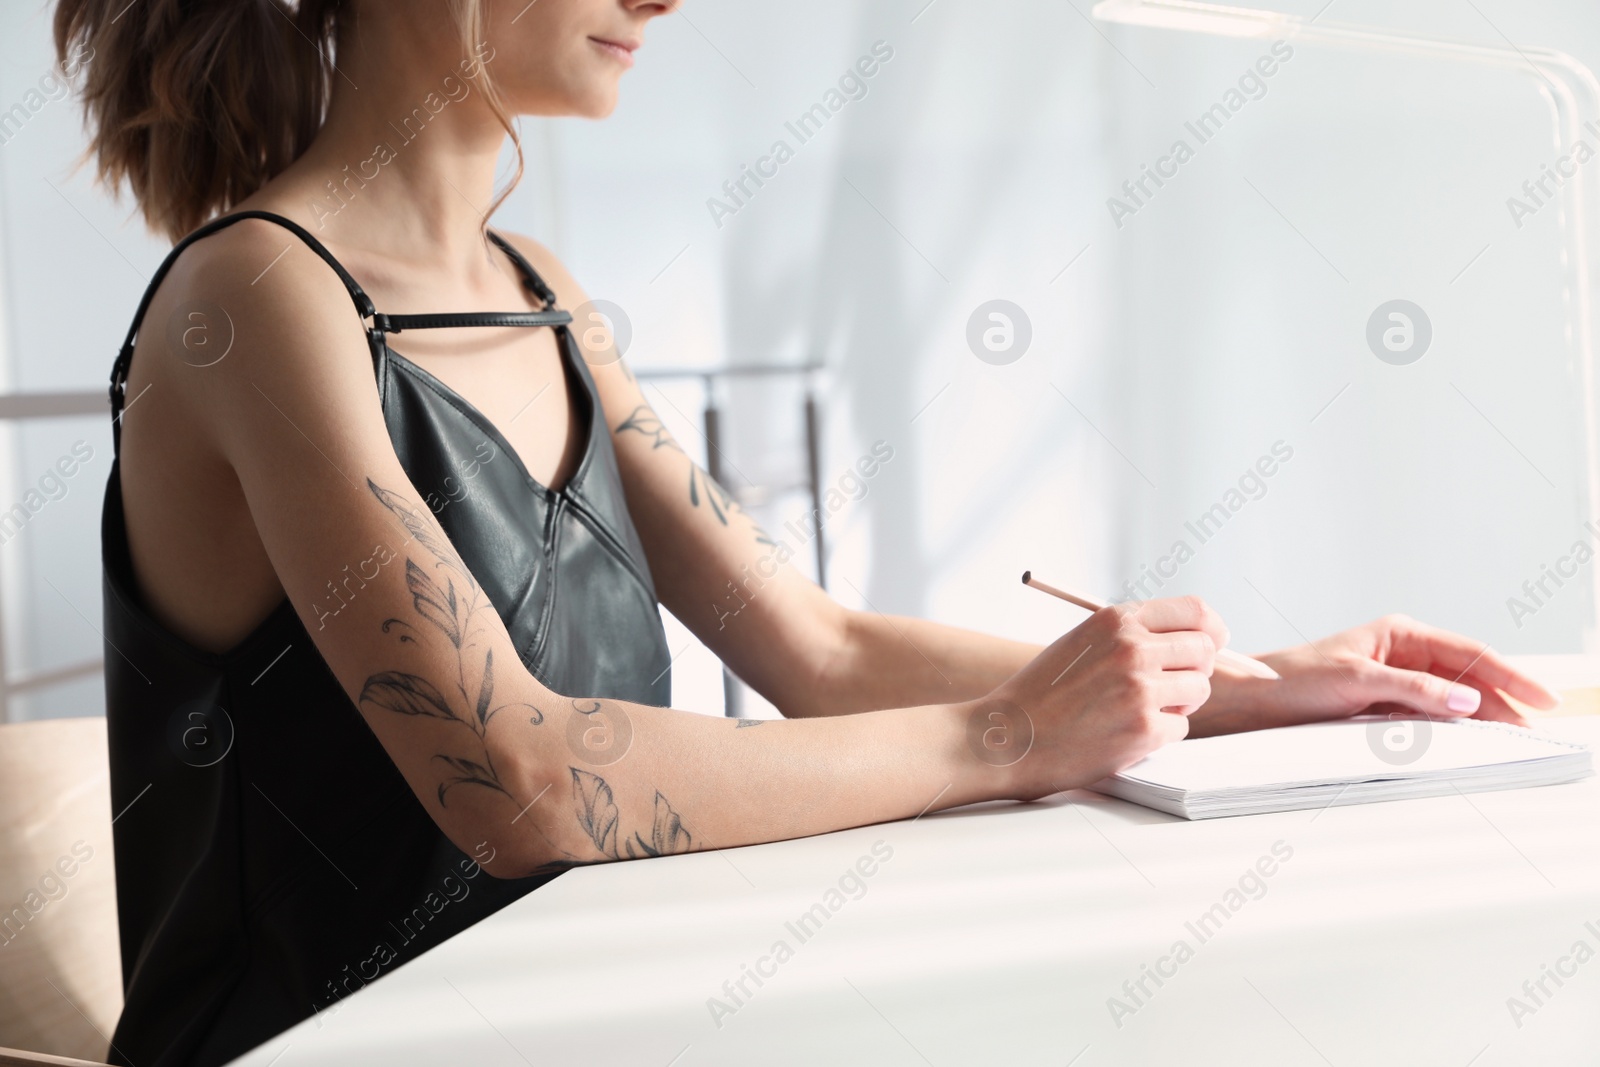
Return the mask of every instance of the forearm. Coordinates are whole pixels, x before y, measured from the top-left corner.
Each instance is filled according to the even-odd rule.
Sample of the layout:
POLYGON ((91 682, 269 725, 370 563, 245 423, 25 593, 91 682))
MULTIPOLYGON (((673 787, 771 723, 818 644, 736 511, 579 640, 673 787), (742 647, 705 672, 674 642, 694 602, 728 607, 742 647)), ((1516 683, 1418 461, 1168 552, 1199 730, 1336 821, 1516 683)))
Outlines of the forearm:
POLYGON ((920 813, 1006 795, 1006 771, 975 759, 967 744, 966 708, 956 703, 909 707, 858 715, 793 721, 734 720, 613 701, 573 700, 569 708, 497 739, 501 752, 519 750, 513 802, 486 823, 483 837, 502 862, 485 864, 495 875, 515 877, 552 864, 588 863, 738 846, 812 835, 854 826, 912 817, 920 813))
POLYGON ((841 715, 881 708, 973 700, 985 695, 1032 660, 1042 647, 920 619, 854 611, 847 612, 841 639, 813 691, 802 701, 782 708, 785 714, 799 716, 841 715))

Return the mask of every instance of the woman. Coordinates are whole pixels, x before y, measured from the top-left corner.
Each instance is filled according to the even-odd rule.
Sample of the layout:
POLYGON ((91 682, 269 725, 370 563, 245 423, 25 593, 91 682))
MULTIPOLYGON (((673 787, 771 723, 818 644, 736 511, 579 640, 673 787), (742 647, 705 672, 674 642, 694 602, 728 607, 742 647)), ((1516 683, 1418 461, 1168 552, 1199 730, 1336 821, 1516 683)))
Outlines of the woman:
POLYGON ((152 282, 112 378, 120 456, 107 488, 104 523, 108 700, 126 1005, 111 1056, 138 1065, 218 1063, 242 1052, 574 865, 779 840, 995 798, 1025 800, 1088 784, 1181 737, 1287 724, 1402 706, 1431 715, 1522 721, 1501 693, 1547 708, 1555 698, 1475 642, 1396 617, 1264 658, 1283 678, 1266 682, 1213 666, 1228 633, 1196 598, 1158 600, 1104 609, 1045 649, 921 621, 846 610, 785 567, 733 616, 717 607, 771 542, 664 430, 626 366, 602 350, 583 352, 565 324, 586 295, 549 250, 526 238, 486 231, 497 159, 514 114, 606 116, 648 22, 671 7, 651 0, 305 0, 291 13, 274 0, 61 0, 55 22, 61 55, 92 49, 83 90, 103 176, 130 184, 150 225, 182 241, 152 282), (672 710, 657 599, 788 718, 764 725, 672 710))

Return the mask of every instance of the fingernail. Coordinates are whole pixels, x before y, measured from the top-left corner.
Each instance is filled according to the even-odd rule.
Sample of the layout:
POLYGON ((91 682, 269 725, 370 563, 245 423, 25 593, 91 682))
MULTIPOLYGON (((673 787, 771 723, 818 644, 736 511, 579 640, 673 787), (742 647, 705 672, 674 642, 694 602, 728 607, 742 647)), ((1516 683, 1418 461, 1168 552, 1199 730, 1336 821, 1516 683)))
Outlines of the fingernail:
POLYGON ((1456 712, 1467 713, 1475 712, 1481 704, 1481 692, 1466 685, 1452 684, 1447 699, 1446 706, 1448 710, 1456 712))

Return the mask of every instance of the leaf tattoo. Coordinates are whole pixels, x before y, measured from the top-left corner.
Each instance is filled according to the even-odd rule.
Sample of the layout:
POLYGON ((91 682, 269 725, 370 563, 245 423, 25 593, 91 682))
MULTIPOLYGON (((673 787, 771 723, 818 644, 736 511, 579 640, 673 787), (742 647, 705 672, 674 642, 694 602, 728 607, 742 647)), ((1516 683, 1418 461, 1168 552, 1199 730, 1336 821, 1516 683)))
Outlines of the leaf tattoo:
POLYGON ((456 786, 466 784, 475 785, 486 788, 510 797, 509 793, 501 784, 491 764, 487 765, 470 760, 442 754, 438 754, 432 758, 443 762, 456 773, 438 785, 438 797, 442 808, 447 805, 446 796, 448 791, 456 786))
POLYGON ((441 630, 457 649, 462 646, 462 625, 458 616, 459 608, 453 582, 446 578, 446 590, 441 590, 437 582, 408 557, 406 569, 407 586, 412 595, 415 609, 428 621, 441 630))
POLYGON ((646 843, 637 832, 625 844, 630 858, 652 857, 690 851, 692 842, 690 834, 682 827, 681 819, 659 791, 655 794, 655 807, 650 842, 646 843))
POLYGON ((415 675, 398 672, 383 672, 370 677, 365 684, 357 703, 372 703, 399 714, 431 717, 459 721, 443 694, 427 680, 415 675))
POLYGON ((416 540, 434 556, 439 563, 458 571, 471 592, 477 592, 476 581, 448 541, 440 536, 432 517, 397 494, 381 487, 368 478, 367 483, 371 492, 402 524, 411 538, 416 540))
POLYGON ((620 851, 618 845, 620 813, 609 785, 596 774, 570 767, 576 816, 580 825, 603 854, 614 859, 637 859, 692 851, 692 835, 683 828, 681 819, 663 795, 657 790, 649 841, 637 832, 622 841, 620 851))
POLYGON ((493 713, 490 706, 493 689, 493 653, 491 649, 486 652, 483 677, 476 709, 476 714, 480 726, 486 729, 488 720, 493 713))
POLYGON ((616 837, 619 815, 610 786, 596 774, 570 767, 576 814, 580 826, 604 855, 619 859, 616 847, 616 837))

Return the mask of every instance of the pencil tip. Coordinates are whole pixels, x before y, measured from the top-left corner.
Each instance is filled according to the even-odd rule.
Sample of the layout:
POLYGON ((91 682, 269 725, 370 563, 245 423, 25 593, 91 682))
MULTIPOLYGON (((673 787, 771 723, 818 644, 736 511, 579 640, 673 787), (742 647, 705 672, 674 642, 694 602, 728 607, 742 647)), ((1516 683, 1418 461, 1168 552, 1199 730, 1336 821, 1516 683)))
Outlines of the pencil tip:
POLYGON ((1021 580, 1023 584, 1027 584, 1031 577, 1031 570, 1029 571, 1024 571, 1022 575, 1021 580))

